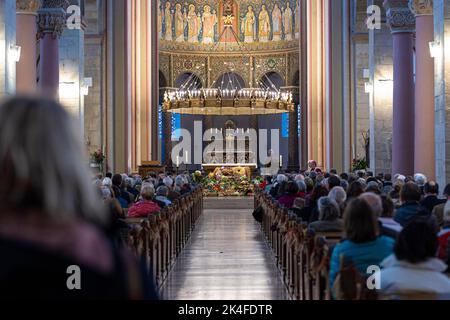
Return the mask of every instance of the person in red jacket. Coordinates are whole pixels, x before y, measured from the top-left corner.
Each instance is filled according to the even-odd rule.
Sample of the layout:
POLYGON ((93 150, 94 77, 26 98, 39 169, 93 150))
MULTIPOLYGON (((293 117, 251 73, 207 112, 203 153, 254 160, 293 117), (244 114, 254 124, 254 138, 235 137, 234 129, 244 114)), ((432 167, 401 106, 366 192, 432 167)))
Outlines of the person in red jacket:
POLYGON ((128 216, 129 218, 133 218, 146 217, 157 212, 162 209, 156 203, 152 201, 154 196, 155 190, 151 185, 144 185, 141 190, 141 200, 134 205, 129 209, 128 216))

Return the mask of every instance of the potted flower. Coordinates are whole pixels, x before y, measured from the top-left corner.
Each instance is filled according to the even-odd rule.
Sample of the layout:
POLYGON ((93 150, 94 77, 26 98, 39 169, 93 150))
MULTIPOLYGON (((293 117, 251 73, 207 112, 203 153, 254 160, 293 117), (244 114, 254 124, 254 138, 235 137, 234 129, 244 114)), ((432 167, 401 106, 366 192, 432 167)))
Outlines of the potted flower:
POLYGON ((99 168, 99 172, 103 172, 103 164, 106 157, 105 156, 99 148, 98 150, 92 153, 91 154, 91 167, 95 168, 99 168))

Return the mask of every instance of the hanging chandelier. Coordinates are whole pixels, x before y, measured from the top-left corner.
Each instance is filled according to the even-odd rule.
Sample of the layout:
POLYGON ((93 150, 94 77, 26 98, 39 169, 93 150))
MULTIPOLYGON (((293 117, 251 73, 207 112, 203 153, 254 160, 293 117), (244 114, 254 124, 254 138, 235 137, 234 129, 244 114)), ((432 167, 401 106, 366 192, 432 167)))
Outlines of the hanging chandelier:
MULTIPOLYGON (((291 91, 277 88, 267 76, 265 82, 260 81, 257 88, 244 88, 241 83, 234 75, 234 63, 223 63, 228 67, 229 64, 228 82, 223 80, 216 87, 206 88, 198 88, 198 84, 193 73, 179 88, 167 89, 164 94, 163 111, 167 112, 191 115, 259 115, 288 113, 294 111, 293 95, 291 91)), ((227 33, 232 35, 232 37, 238 45, 243 56, 247 50, 239 40, 232 26, 233 17, 226 17, 224 28, 217 42, 216 47, 220 44, 222 39, 227 33)))

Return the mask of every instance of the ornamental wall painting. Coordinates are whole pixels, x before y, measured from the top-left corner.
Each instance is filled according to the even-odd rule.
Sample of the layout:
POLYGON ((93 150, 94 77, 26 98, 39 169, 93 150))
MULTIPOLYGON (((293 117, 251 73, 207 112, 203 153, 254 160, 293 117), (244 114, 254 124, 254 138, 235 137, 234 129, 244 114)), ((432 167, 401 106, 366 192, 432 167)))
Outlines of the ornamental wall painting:
POLYGON ((298 42, 300 35, 300 9, 298 0, 276 0, 272 1, 264 0, 191 0, 187 1, 175 0, 159 0, 159 12, 158 19, 160 39, 163 41, 204 45, 213 45, 219 42, 236 42, 235 37, 241 42, 251 43, 298 42), (231 26, 235 36, 230 33, 222 34, 226 25, 231 26))

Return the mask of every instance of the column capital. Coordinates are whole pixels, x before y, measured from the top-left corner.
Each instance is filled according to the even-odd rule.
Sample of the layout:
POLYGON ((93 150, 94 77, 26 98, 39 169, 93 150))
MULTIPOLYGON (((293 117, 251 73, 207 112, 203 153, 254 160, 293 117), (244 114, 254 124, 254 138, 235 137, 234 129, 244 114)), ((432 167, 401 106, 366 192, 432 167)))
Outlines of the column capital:
POLYGON ((414 13, 416 17, 419 16, 429 15, 433 15, 433 0, 410 0, 409 3, 410 10, 414 13))
POLYGON ((42 3, 42 0, 16 0, 16 13, 19 14, 24 14, 37 15, 37 10, 41 7, 42 3))
POLYGON ((415 15, 411 10, 409 6, 409 0, 384 0, 384 6, 386 10, 387 22, 389 25, 393 34, 398 33, 415 33, 415 15))
POLYGON ((66 11, 70 4, 68 0, 43 0, 42 7, 37 11, 38 17, 37 21, 38 27, 38 36, 42 38, 46 34, 51 34, 55 38, 59 38, 62 34, 67 22, 67 13, 66 11))

